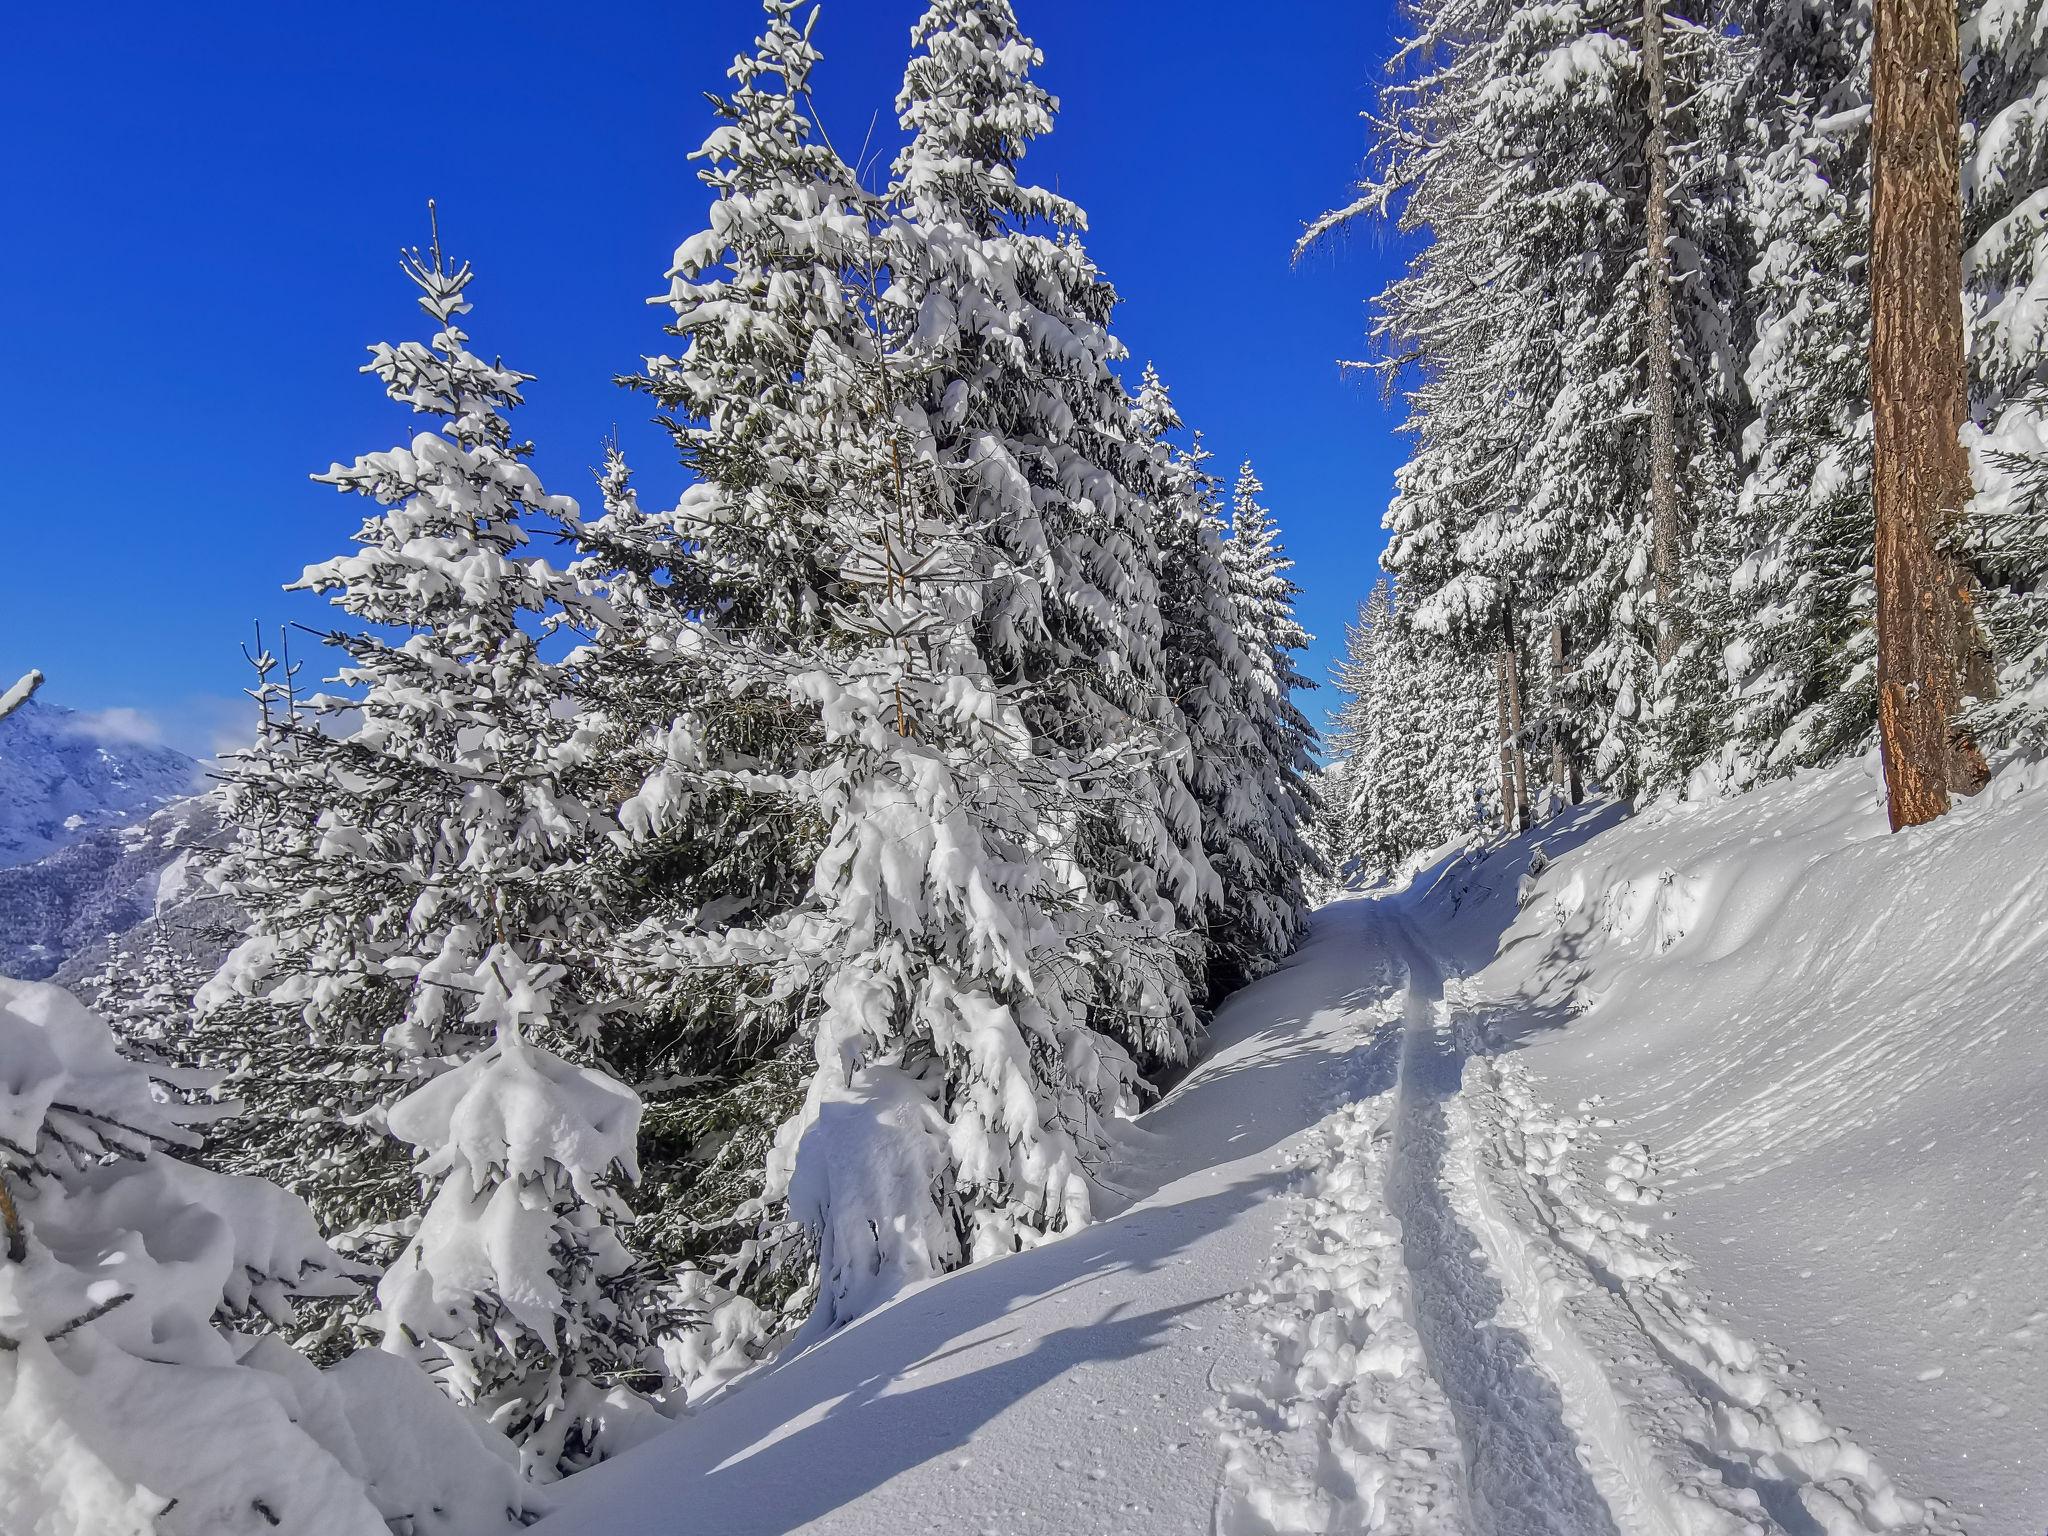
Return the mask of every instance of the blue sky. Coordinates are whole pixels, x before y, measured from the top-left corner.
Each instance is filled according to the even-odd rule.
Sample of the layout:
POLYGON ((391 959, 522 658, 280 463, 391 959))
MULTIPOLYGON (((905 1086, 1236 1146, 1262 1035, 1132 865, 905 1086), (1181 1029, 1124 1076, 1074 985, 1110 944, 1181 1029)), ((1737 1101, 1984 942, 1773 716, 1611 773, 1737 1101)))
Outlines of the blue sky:
MULTIPOLYGON (((711 124, 702 96, 758 29, 755 0, 482 7, 149 5, 99 5, 89 29, 61 7, 24 7, 0 56, 0 191, 14 236, 0 244, 0 450, 11 504, 0 539, 0 673, 42 666, 50 702, 107 711, 196 753, 247 733, 240 648, 253 620, 325 623, 320 602, 279 591, 307 563, 343 550, 362 505, 307 481, 309 473, 399 440, 414 426, 358 369, 368 342, 423 333, 395 254, 425 237, 425 199, 438 198, 445 245, 477 266, 469 326, 478 349, 538 377, 517 420, 549 489, 587 500, 603 437, 617 427, 646 496, 673 494, 683 477, 643 401, 610 383, 669 342, 649 306, 676 243, 700 226, 707 199, 686 158, 711 124)), ((1375 385, 1342 376, 1334 359, 1362 352, 1365 304, 1396 260, 1391 239, 1366 230, 1294 267, 1288 249, 1302 222, 1342 197, 1365 149, 1359 121, 1395 32, 1391 2, 1263 6, 1236 0, 1017 0, 1064 112, 1025 168, 1090 211, 1089 250, 1125 295, 1117 327, 1137 363, 1153 359, 1225 468, 1253 456, 1296 561, 1320 678, 1373 574, 1399 441, 1375 385)), ((825 0, 817 94, 835 143, 889 142, 892 100, 921 0, 825 0)))

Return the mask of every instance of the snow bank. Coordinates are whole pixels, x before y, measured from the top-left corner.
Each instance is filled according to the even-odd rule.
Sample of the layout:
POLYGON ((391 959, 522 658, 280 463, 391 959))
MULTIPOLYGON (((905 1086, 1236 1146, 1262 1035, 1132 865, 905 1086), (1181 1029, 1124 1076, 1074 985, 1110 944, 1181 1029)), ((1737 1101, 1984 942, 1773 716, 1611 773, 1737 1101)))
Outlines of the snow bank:
POLYGON ((1640 1204, 1693 1269, 1684 1289, 1786 1349, 1833 1416, 1909 1487, 1942 1497, 1973 1531, 2036 1529, 2048 1504, 2040 1447, 2048 1438, 2048 1355, 2036 1343, 2048 1318, 2036 1281, 2048 1232, 2038 1108, 2048 1090, 2041 998, 2048 993, 2048 800, 2039 769, 2008 768, 1984 795, 1931 826, 1889 835, 1874 759, 1712 803, 1658 807, 1560 855, 1522 883, 1522 860, 1505 855, 1446 874, 1424 904, 1478 969, 1464 995, 1535 1092, 1555 1105, 1595 1099, 1612 1135, 1586 1144, 1584 1178, 1616 1200, 1640 1204), (1517 897, 1522 908, 1489 954, 1517 897))

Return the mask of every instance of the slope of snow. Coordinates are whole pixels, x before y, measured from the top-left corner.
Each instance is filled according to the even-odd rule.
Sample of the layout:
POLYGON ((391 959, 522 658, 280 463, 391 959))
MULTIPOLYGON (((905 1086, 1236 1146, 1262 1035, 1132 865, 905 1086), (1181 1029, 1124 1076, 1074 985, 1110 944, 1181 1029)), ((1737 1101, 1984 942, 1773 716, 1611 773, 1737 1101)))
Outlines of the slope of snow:
POLYGON ((218 811, 211 796, 175 800, 131 823, 91 828, 51 853, 27 863, 0 869, 0 975, 73 984, 105 958, 107 942, 155 916, 163 916, 177 932, 179 950, 197 959, 218 959, 228 945, 212 928, 233 931, 240 923, 198 880, 193 851, 219 836, 218 811))
MULTIPOLYGON (((1712 805, 1652 811, 1544 870, 1496 959, 1465 990, 1464 1005, 1491 1036, 1501 1072, 1553 1106, 1598 1098, 1597 1113, 1547 1135, 1573 1144, 1558 1160, 1579 1177, 1565 1204, 1602 1193, 1642 1215, 1691 1267, 1671 1283, 1795 1356, 1799 1376, 1907 1486, 1942 1496, 1970 1532, 2048 1530, 2048 1223, 2040 1107, 2048 1095, 2048 798, 2037 770, 2011 769, 1940 823, 1890 836, 1874 762, 1864 762, 1712 805)), ((1491 917, 1451 930, 1468 961, 1493 948, 1491 917)), ((1597 1251, 1601 1239, 1567 1211, 1554 1215, 1576 1243, 1597 1251)), ((1495 1097, 1492 1112, 1511 1119, 1536 1111, 1495 1097)))
POLYGON ((2025 1023, 2048 987, 2041 789, 2019 771, 1937 826, 1890 838, 1869 766, 1861 763, 1725 802, 1625 817, 1611 805, 1571 813, 1500 850, 1449 854, 1404 885, 1333 902, 1294 961, 1225 1005, 1211 1057, 1140 1123, 1123 1170, 1129 1208, 1071 1237, 925 1285, 844 1330, 737 1379, 660 1438, 565 1484, 548 1532, 1003 1532, 1550 1532, 1560 1536, 1859 1536, 2040 1530, 2047 1516, 2048 1362, 2041 1350, 2039 1182, 2030 1121, 2048 1085, 2048 1043, 2025 1023))
POLYGON ((26 863, 58 850, 93 829, 129 824, 170 801, 193 794, 200 786, 199 764, 169 747, 126 738, 80 712, 31 701, 0 722, 0 867, 26 863))

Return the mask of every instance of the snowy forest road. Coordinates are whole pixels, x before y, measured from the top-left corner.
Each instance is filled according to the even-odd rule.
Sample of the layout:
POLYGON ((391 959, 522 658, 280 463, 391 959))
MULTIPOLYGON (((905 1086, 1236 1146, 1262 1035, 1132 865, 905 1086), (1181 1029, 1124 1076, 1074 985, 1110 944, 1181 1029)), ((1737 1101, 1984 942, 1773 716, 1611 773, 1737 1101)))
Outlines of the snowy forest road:
POLYGON ((1117 1175, 1133 1197, 1126 1210, 1070 1237, 921 1286, 852 1326, 742 1379, 660 1439, 574 1480, 543 1533, 991 1532, 1003 1536, 1400 1532, 1415 1536, 1865 1536, 1947 1530, 1938 1513, 1898 1493, 1858 1445, 1822 1420, 1781 1359, 1723 1324, 1687 1289, 1687 1266, 1652 1229, 1654 1164, 1638 1146, 1606 1153, 1596 1105, 1561 1114, 1540 1101, 1513 1048, 1532 1031, 1563 1025, 1475 995, 1457 964, 1493 947, 1438 879, 1356 896, 1326 906, 1295 959, 1224 1006, 1210 1057, 1145 1118, 1117 1175))
POLYGON ((1268 1369, 1225 1399, 1227 1464, 1213 1529, 1221 1536, 1353 1531, 1505 1536, 1840 1536, 1944 1530, 1938 1513, 1898 1493, 1861 1448, 1823 1421, 1774 1357, 1719 1323, 1686 1289, 1684 1262, 1657 1239, 1641 1210, 1654 1201, 1643 1149, 1627 1146, 1588 1179, 1582 1161, 1603 1124, 1587 1104, 1565 1116, 1540 1103, 1504 1047, 1540 1023, 1476 1004, 1429 945, 1426 904, 1404 891, 1325 910, 1324 919, 1352 919, 1401 980, 1381 1004, 1379 1048, 1398 1060, 1394 1082, 1338 1111, 1308 1139, 1314 1166, 1303 1215, 1284 1229, 1260 1318, 1268 1369))

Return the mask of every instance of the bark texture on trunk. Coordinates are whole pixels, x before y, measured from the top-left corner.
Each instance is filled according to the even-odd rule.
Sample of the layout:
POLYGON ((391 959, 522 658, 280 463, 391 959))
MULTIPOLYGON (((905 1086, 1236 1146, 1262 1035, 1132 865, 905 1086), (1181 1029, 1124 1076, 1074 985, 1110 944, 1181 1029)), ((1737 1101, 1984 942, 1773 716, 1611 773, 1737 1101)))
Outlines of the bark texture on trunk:
POLYGON ((1669 662, 1677 647, 1679 615, 1676 610, 1681 554, 1676 466, 1673 307, 1668 259, 1670 158, 1666 118, 1663 0, 1643 0, 1642 58, 1646 92, 1646 355, 1649 420, 1649 488, 1652 529, 1652 562, 1657 603, 1656 656, 1660 667, 1669 662))
POLYGON ((1947 811, 1952 793, 1974 794, 1987 777, 1983 754, 1953 727, 1966 675, 1982 687, 1989 673, 1987 648, 1974 616, 1970 574, 1946 547, 1972 491, 1967 455, 1958 438, 1966 409, 1961 300, 1962 211, 1959 178, 1960 71, 1955 0, 1875 0, 1874 62, 1871 382, 1874 418, 1875 563, 1879 732, 1892 828, 1923 823, 1947 811))
POLYGON ((1511 599, 1503 614, 1503 663, 1514 796, 1514 826, 1516 831, 1527 831, 1531 822, 1528 792, 1527 754, 1523 736, 1523 719, 1519 665, 1511 599))
POLYGON ((1510 754, 1511 732, 1508 692, 1508 660, 1505 651, 1495 651, 1495 662, 1497 697, 1496 734, 1503 833, 1513 831, 1515 808, 1515 779, 1510 754))
POLYGON ((1580 803, 1581 791, 1575 767, 1571 764, 1562 728, 1563 712, 1563 681, 1566 663, 1566 645, 1563 625, 1554 621, 1550 633, 1550 651, 1553 722, 1551 765, 1552 782, 1559 795, 1573 805, 1580 803))

